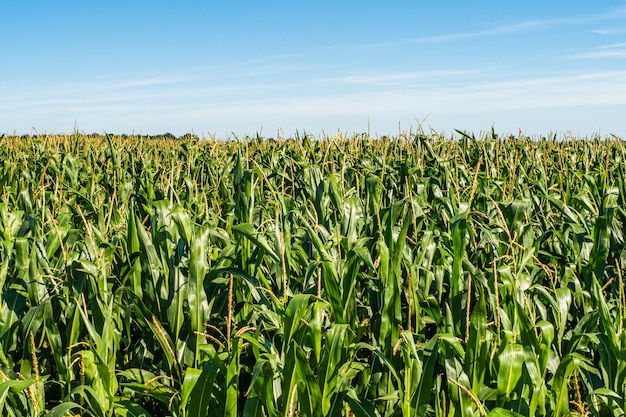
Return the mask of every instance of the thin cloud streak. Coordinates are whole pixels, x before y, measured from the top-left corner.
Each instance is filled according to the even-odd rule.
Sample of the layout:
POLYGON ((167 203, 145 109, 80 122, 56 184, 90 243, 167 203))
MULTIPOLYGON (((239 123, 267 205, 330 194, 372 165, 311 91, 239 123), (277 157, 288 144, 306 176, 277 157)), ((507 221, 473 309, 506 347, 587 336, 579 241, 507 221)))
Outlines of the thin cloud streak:
POLYGON ((212 100, 219 104, 237 99, 237 95, 253 100, 260 96, 279 97, 312 88, 316 91, 343 86, 347 88, 372 87, 416 87, 405 84, 409 81, 422 81, 422 85, 437 85, 444 80, 448 82, 456 78, 464 77, 477 72, 470 70, 439 70, 441 71, 399 72, 359 75, 351 75, 323 78, 307 77, 291 82, 258 83, 260 82, 215 84, 210 80, 197 79, 190 85, 191 78, 175 77, 166 77, 141 80, 114 80, 103 82, 70 84, 64 83, 46 86, 14 87, 4 88, 0 100, 0 109, 6 110, 17 109, 25 110, 29 109, 52 107, 59 109, 73 107, 89 107, 108 104, 152 103, 156 101, 197 102, 212 100))
POLYGON ((419 43, 449 41, 461 40, 466 39, 519 32, 537 28, 548 25, 551 21, 532 20, 509 25, 497 26, 486 30, 471 32, 462 32, 453 34, 425 37, 409 40, 406 43, 419 43))
POLYGON ((178 93, 172 94, 171 87, 182 86, 194 79, 189 77, 176 76, 172 77, 157 77, 142 79, 103 80, 92 82, 62 83, 48 85, 8 86, 1 90, 0 110, 39 108, 46 107, 88 106, 106 103, 122 103, 132 101, 153 100, 170 98, 178 93))
POLYGON ((364 44, 356 46, 361 49, 375 49, 395 47, 406 45, 445 42, 464 40, 475 38, 514 33, 528 30, 544 26, 550 21, 531 20, 533 21, 520 22, 515 24, 499 26, 484 30, 472 32, 463 32, 416 38, 412 39, 408 39, 392 42, 364 44))
MULTIPOLYGON (((475 38, 503 35, 549 28, 556 26, 589 24, 602 21, 619 19, 626 15, 626 7, 620 7, 610 12, 595 15, 581 16, 573 16, 561 18, 528 20, 506 25, 499 25, 488 29, 471 32, 463 32, 422 37, 394 42, 380 43, 375 43, 359 46, 362 48, 382 48, 413 44, 445 42, 464 40, 475 38)), ((620 33, 624 31, 623 29, 598 29, 591 32, 602 34, 609 34, 620 33)))
POLYGON ((159 76, 155 77, 127 79, 107 80, 96 80, 68 83, 59 83, 54 86, 57 88, 68 88, 76 92, 98 92, 131 89, 137 89, 145 87, 155 87, 160 86, 175 85, 190 82, 196 78, 186 76, 159 76))
POLYGON ((599 29, 591 30, 592 33, 603 35, 607 35, 620 34, 626 32, 626 30, 621 28, 617 28, 613 29, 599 29))
POLYGON ((567 56, 567 58, 574 59, 622 59, 626 58, 626 48, 619 49, 617 48, 606 48, 600 47, 599 49, 592 51, 575 54, 567 56))
MULTIPOLYGON (((442 85, 438 77, 455 76, 464 77, 473 71, 436 71, 423 73, 392 73, 387 75, 363 76, 350 76, 309 81, 318 84, 317 93, 289 94, 262 94, 267 85, 228 85, 219 87, 227 91, 255 91, 261 94, 247 95, 238 99, 225 96, 211 96, 206 91, 213 91, 211 87, 200 87, 195 93, 186 88, 167 91, 141 90, 82 95, 72 91, 63 96, 57 89, 45 95, 9 99, 3 104, 0 100, 0 109, 7 111, 18 108, 38 112, 54 113, 75 112, 83 114, 93 111, 112 111, 119 113, 116 109, 131 109, 145 114, 162 109, 177 109, 195 114, 196 109, 210 109, 212 114, 227 116, 283 114, 309 116, 333 114, 369 114, 402 112, 413 107, 433 107, 443 111, 454 108, 470 112, 536 107, 580 106, 602 104, 626 104, 626 71, 607 71, 555 77, 549 77, 483 82, 476 81, 471 84, 452 84, 442 85), (324 90, 321 86, 331 86, 342 83, 372 86, 370 91, 366 88, 336 92, 335 88, 324 90), (399 86, 408 79, 431 76, 427 83, 401 89, 395 88, 394 80, 399 86), (375 88, 384 82, 391 83, 385 88, 375 88)), ((274 87, 286 88, 282 83, 274 87)))
POLYGON ((401 82, 420 80, 437 80, 442 78, 457 77, 475 74, 477 71, 463 70, 443 70, 441 71, 402 72, 397 73, 377 74, 357 74, 337 77, 319 78, 314 81, 324 84, 346 84, 384 86, 399 85, 405 85, 401 82))
POLYGON ((600 49, 604 49, 617 48, 626 47, 626 43, 615 43, 617 44, 604 45, 599 47, 600 49))
POLYGON ((584 74, 575 76, 526 79, 511 81, 479 83, 470 86, 441 89, 418 89, 407 91, 388 90, 324 95, 304 95, 293 97, 248 100, 196 108, 195 113, 199 116, 217 115, 221 118, 236 118, 246 114, 261 117, 281 115, 286 116, 310 116, 372 114, 399 114, 416 109, 427 112, 431 109, 438 112, 459 111, 474 113, 483 111, 584 106, 602 104, 626 104, 626 71, 584 74))

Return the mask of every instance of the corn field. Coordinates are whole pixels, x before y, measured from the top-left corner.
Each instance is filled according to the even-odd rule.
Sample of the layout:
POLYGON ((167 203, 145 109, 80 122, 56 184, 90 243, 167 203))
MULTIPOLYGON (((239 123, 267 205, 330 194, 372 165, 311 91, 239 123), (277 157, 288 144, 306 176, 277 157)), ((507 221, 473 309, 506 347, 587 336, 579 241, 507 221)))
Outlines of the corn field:
POLYGON ((526 137, 446 137, 418 134, 375 139, 360 135, 324 138, 213 140, 146 140, 139 137, 87 137, 77 135, 0 138, 0 414, 4 416, 316 416, 624 416, 626 408, 626 294, 622 275, 626 264, 626 149, 621 139, 533 139, 526 137))

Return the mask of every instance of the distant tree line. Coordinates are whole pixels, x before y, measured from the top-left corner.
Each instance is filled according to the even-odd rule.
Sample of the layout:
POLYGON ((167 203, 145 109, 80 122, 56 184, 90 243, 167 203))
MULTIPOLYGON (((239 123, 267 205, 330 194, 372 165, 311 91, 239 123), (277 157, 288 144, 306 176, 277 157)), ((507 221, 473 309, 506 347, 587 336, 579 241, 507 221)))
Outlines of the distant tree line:
POLYGON ((173 134, 168 132, 161 134, 152 135, 134 134, 117 134, 83 133, 76 132, 72 134, 34 134, 14 135, 0 134, 0 140, 5 138, 10 139, 31 139, 55 137, 65 136, 78 137, 90 139, 105 139, 108 137, 113 137, 125 139, 134 138, 148 140, 177 140, 189 142, 190 141, 199 141, 199 136, 192 133, 187 133, 178 137, 173 134))

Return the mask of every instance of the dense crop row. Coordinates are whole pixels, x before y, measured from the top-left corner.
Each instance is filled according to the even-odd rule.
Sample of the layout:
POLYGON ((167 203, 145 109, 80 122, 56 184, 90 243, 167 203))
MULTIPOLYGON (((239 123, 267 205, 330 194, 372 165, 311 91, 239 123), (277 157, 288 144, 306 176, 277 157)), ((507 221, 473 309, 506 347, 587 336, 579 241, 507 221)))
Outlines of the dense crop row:
POLYGON ((447 139, 418 135, 393 139, 339 138, 323 140, 145 141, 135 138, 90 139, 78 137, 0 138, 0 414, 8 416, 61 416, 65 413, 100 416, 296 416, 450 416, 573 415, 622 416, 626 408, 626 296, 622 274, 626 263, 625 240, 626 150, 621 140, 531 140, 524 138, 447 139))

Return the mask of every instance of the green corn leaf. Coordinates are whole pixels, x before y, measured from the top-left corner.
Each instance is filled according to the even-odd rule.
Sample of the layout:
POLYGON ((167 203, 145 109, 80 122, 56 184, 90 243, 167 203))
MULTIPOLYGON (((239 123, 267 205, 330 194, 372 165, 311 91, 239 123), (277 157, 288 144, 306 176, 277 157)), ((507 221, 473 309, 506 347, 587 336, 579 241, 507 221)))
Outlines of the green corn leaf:
POLYGON ((22 391, 28 388, 36 382, 33 378, 28 380, 8 380, 0 383, 0 410, 6 409, 7 403, 7 397, 11 391, 17 393, 22 391))
MULTIPOLYGON (((210 247, 208 226, 203 226, 193 234, 192 241, 189 242, 190 248, 190 262, 188 282, 188 291, 186 291, 187 299, 189 307, 189 315, 192 331, 200 332, 204 332, 204 323, 208 321, 209 311, 209 302, 204 290, 204 281, 209 269, 208 260, 208 251, 210 247)), ((182 316, 175 328, 179 330, 182 326, 182 316)), ((181 299, 181 311, 183 301, 181 299)))
POLYGON ((193 385, 191 392, 189 394, 189 402, 187 403, 188 417, 203 417, 209 414, 215 380, 219 370, 219 368, 210 362, 206 362, 203 366, 203 369, 193 385))
POLYGON ((240 234, 245 237, 259 247, 275 261, 280 263, 280 257, 272 247, 263 236, 259 235, 254 229, 252 225, 248 223, 244 223, 233 226, 233 232, 240 234))
POLYGON ((130 284, 132 290, 140 299, 143 295, 141 269, 141 262, 138 256, 137 256, 140 250, 140 245, 136 220, 136 216, 134 212, 134 205, 131 204, 128 211, 127 240, 127 251, 131 265, 129 273, 130 275, 130 284))
POLYGON ((497 407, 493 409, 487 414, 487 417, 525 417, 521 414, 517 413, 516 412, 507 410, 502 408, 497 407))
POLYGON ((464 361, 466 365, 465 370, 472 382, 472 393, 477 394, 483 386, 489 365, 489 344, 487 340, 487 318, 485 297, 480 295, 470 317, 470 331, 466 351, 466 356, 469 360, 464 361))
MULTIPOLYGON (((83 410, 85 409, 78 404, 73 402, 65 402, 56 406, 46 413, 43 417, 60 417, 67 416, 70 411, 78 409, 83 410)), ((149 414, 146 412, 143 416, 149 417, 149 414)), ((126 414, 128 416, 132 416, 136 414, 126 414)), ((76 414, 74 411, 72 415, 76 414)))
POLYGON ((505 346, 504 350, 499 356, 500 363, 498 371, 498 390, 507 397, 513 392, 521 376, 524 359, 524 349, 522 345, 514 343, 505 346))
POLYGON ((357 417, 378 417, 379 414, 373 404, 364 399, 359 398, 355 391, 351 389, 345 399, 350 408, 350 411, 357 417))
POLYGON ((304 415, 317 416, 321 417, 325 415, 322 411, 322 395, 319 384, 310 366, 304 350, 294 341, 296 356, 295 368, 298 378, 301 382, 298 386, 299 395, 298 396, 298 402, 304 415))
POLYGON ((190 367, 185 369, 185 371, 181 393, 181 403, 183 407, 187 404, 192 391, 197 383, 202 373, 202 370, 190 367))
POLYGON ((285 313, 283 328, 284 328, 284 342, 286 346, 289 346, 292 338, 300 325, 309 304, 311 296, 307 294, 297 294, 289 300, 285 313))
POLYGON ((551 406, 554 412, 554 415, 559 417, 567 415, 569 411, 569 393, 570 379, 580 366, 580 363, 588 360, 576 353, 571 353, 564 356, 561 360, 552 380, 551 388, 553 395, 551 396, 552 402, 551 406))
POLYGON ((451 228, 453 240, 453 253, 452 274, 450 282, 451 287, 450 292, 450 297, 455 297, 459 292, 459 284, 461 280, 462 266, 463 259, 465 255, 465 234, 466 222, 465 213, 461 213, 452 221, 451 228))
POLYGON ((420 372, 413 375, 418 384, 405 384, 405 389, 409 388, 411 389, 404 401, 409 402, 414 414, 421 415, 425 415, 429 407, 433 392, 436 386, 436 378, 431 377, 435 374, 435 368, 438 361, 438 336, 433 337, 423 349, 418 352, 413 337, 408 332, 404 332, 403 336, 405 340, 404 346, 410 348, 412 360, 420 362, 417 367, 420 372))
POLYGON ((589 261, 589 274, 593 273, 597 279, 602 279, 604 275, 604 271, 606 266, 606 261, 610 250, 611 240, 612 215, 608 214, 606 215, 598 216, 593 229, 593 244, 589 261))
POLYGON ((348 325, 335 324, 325 333, 324 356, 320 364, 320 378, 323 383, 321 397, 321 409, 322 415, 328 415, 331 409, 331 402, 333 395, 337 393, 336 389, 340 384, 340 377, 339 372, 343 355, 342 352, 345 341, 349 341, 347 335, 348 325))

